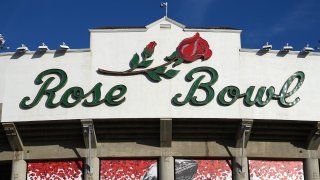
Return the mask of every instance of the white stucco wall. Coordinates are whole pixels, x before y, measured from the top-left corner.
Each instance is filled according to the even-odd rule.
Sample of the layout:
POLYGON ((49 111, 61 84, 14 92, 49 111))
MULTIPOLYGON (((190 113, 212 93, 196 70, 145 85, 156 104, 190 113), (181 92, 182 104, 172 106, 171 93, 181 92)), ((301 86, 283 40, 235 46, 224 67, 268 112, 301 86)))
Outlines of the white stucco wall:
MULTIPOLYGON (((135 30, 91 30, 91 52, 71 52, 55 58, 52 53, 48 53, 37 59, 32 59, 32 52, 17 59, 10 59, 10 55, 0 55, 0 73, 1 77, 0 100, 3 104, 2 122, 13 121, 56 120, 92 118, 162 118, 166 117, 179 118, 240 118, 302 120, 319 120, 320 113, 317 109, 317 103, 320 99, 316 96, 318 88, 317 79, 320 75, 318 69, 320 61, 320 56, 316 52, 303 58, 298 58, 297 53, 290 53, 283 57, 279 57, 273 52, 260 56, 253 50, 240 50, 240 31, 228 30, 184 29, 163 19, 145 29, 135 30), (53 68, 63 69, 68 75, 68 81, 65 87, 56 94, 59 100, 64 91, 73 86, 81 86, 86 93, 98 82, 102 83, 102 97, 115 85, 122 84, 127 86, 126 101, 119 106, 111 107, 104 104, 94 107, 85 107, 80 104, 72 108, 59 107, 52 109, 45 108, 45 98, 34 108, 27 110, 20 109, 19 104, 23 97, 30 96, 33 100, 40 87, 34 84, 34 80, 40 72, 53 68), (193 36, 198 31, 201 37, 208 41, 213 54, 209 60, 204 61, 198 60, 194 62, 180 65, 174 68, 181 71, 172 79, 164 79, 158 83, 150 82, 144 75, 140 75, 120 77, 100 75, 95 72, 99 68, 117 71, 123 71, 129 69, 129 62, 135 52, 139 54, 150 41, 156 41, 157 45, 153 56, 154 62, 151 66, 153 67, 164 63, 163 58, 171 54, 183 39, 193 36), (274 86, 278 94, 284 82, 297 71, 303 71, 306 76, 305 82, 293 97, 300 97, 301 101, 296 105, 290 108, 284 108, 278 105, 277 101, 272 101, 264 107, 253 106, 249 107, 244 106, 242 98, 230 106, 222 106, 217 103, 217 95, 225 86, 233 85, 238 87, 243 94, 249 86, 256 86, 256 90, 261 86, 274 86), (184 99, 193 82, 186 82, 184 78, 189 71, 200 66, 207 66, 215 68, 219 74, 219 79, 213 86, 215 93, 214 99, 208 104, 204 106, 193 106, 189 104, 177 107, 171 104, 172 97, 181 92, 184 99), (171 24, 171 29, 160 29, 160 24, 171 24)), ((197 90, 196 95, 200 97, 205 97, 203 92, 197 90)), ((208 81, 208 75, 204 80, 208 81)), ((194 76, 199 77, 199 73, 194 76)))

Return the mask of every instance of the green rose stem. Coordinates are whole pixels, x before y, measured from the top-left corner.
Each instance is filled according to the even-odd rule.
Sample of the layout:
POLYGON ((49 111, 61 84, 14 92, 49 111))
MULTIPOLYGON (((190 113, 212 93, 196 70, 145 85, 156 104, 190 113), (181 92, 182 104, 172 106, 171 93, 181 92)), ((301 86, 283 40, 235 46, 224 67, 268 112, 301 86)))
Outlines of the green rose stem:
POLYGON ((123 76, 128 76, 132 75, 143 74, 154 70, 160 67, 165 67, 169 65, 179 59, 177 58, 179 57, 174 57, 173 59, 161 65, 151 68, 143 70, 135 71, 128 71, 130 70, 120 72, 118 71, 111 71, 103 69, 100 69, 100 68, 96 71, 99 73, 105 75, 123 76))

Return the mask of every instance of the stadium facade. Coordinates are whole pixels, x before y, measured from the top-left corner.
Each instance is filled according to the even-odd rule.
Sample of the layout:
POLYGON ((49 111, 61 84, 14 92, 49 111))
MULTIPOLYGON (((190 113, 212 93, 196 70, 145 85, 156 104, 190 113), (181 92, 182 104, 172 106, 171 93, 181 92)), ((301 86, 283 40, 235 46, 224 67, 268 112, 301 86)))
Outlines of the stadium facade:
POLYGON ((90 29, 90 49, 70 49, 63 47, 57 50, 39 49, 35 51, 23 51, 0 53, 0 108, 1 115, 0 138, 0 179, 136 179, 146 180, 157 179, 169 180, 174 179, 319 179, 320 108, 319 83, 320 54, 316 52, 302 51, 293 51, 289 49, 273 50, 266 47, 262 49, 241 49, 241 30, 224 27, 188 27, 169 18, 164 17, 146 26, 140 27, 105 27, 90 29))

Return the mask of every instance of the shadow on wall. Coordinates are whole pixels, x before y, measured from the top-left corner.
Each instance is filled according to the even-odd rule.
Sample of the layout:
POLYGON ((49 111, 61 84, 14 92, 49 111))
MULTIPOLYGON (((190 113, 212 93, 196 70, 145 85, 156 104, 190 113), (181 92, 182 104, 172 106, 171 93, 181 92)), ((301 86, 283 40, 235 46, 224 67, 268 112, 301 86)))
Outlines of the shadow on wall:
POLYGON ((10 59, 18 59, 26 53, 19 52, 15 52, 10 59))
POLYGON ((33 54, 32 59, 39 58, 40 58, 44 55, 46 51, 38 51, 33 54))
MULTIPOLYGON (((306 57, 309 53, 310 52, 304 51, 300 51, 297 56, 297 58, 306 58, 306 57)), ((276 55, 276 56, 281 57, 282 57, 286 56, 289 52, 290 51, 280 50, 276 55)), ((257 51, 256 55, 261 56, 262 56, 269 52, 270 51, 263 49, 259 49, 261 50, 257 51)))
MULTIPOLYGON (((47 51, 37 51, 32 55, 31 59, 41 58, 47 51)), ((54 53, 54 58, 61 57, 59 56, 63 56, 65 55, 67 51, 65 50, 56 50, 54 53)), ((10 59, 18 59, 27 53, 23 52, 15 52, 11 57, 10 59)))

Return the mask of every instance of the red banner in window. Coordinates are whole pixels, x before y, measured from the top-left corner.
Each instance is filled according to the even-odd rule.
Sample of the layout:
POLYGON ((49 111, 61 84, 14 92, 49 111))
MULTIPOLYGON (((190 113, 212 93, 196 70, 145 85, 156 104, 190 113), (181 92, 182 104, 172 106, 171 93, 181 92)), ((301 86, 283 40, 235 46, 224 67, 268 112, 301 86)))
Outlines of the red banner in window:
POLYGON ((81 180, 83 179, 82 175, 83 175, 82 169, 83 171, 83 161, 36 161, 32 162, 28 162, 27 165, 27 180, 47 180, 51 179, 58 180, 81 180))
POLYGON ((276 180, 280 179, 295 180, 302 180, 304 179, 303 166, 303 162, 301 161, 283 161, 263 160, 249 160, 250 179, 253 180, 276 180))
POLYGON ((158 175, 158 171, 157 160, 101 160, 100 163, 100 180, 108 180, 112 179, 121 180, 157 180, 158 175))

